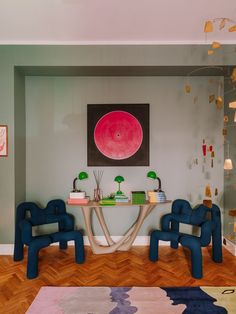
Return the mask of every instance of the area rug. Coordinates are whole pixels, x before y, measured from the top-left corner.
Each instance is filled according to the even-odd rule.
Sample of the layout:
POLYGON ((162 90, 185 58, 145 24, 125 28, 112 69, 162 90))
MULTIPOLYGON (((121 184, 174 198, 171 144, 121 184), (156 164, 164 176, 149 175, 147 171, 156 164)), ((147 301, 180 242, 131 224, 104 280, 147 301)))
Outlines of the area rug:
POLYGON ((34 301, 26 313, 29 314, 42 314, 46 313, 55 314, 131 314, 135 313, 142 314, 155 314, 159 313, 164 314, 178 314, 182 313, 187 314, 236 314, 236 287, 180 287, 176 288, 140 287, 42 287, 36 297, 34 301))

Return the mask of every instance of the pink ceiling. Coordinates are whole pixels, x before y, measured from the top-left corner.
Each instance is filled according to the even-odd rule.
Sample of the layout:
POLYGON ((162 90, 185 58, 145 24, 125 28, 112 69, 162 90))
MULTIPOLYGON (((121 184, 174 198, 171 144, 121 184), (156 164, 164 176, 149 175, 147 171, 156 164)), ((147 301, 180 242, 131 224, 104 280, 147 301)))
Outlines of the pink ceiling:
MULTIPOLYGON (((54 44, 58 43, 67 44, 101 44, 106 43, 116 44, 155 43, 159 44, 182 43, 206 43, 203 27, 206 20, 218 17, 227 17, 236 20, 236 0, 194 0, 81 0, 0 0, 0 44, 15 43, 54 44)), ((226 43, 236 43, 236 32, 216 31, 208 36, 208 41, 217 40, 226 43)))

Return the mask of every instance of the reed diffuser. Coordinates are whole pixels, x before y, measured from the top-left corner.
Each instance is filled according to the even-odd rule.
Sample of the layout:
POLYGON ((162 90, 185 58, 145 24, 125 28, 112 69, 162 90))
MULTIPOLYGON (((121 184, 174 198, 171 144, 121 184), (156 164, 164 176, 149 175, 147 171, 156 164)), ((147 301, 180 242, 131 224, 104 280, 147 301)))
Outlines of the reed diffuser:
POLYGON ((96 184, 96 188, 94 190, 94 201, 98 202, 99 201, 102 199, 102 192, 100 187, 101 179, 102 181, 103 171, 101 170, 94 171, 96 170, 93 171, 93 172, 96 184))

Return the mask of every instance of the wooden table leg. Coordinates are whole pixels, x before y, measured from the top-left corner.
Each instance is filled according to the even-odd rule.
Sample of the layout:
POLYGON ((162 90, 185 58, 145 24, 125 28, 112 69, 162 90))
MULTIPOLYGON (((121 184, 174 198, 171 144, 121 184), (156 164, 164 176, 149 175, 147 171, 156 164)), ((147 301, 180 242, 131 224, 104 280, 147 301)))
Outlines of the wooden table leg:
POLYGON ((100 207, 82 207, 82 210, 85 222, 86 229, 88 237, 93 253, 98 254, 103 254, 115 252, 116 250, 125 251, 129 250, 133 243, 146 217, 147 217, 156 205, 141 205, 139 209, 139 214, 137 219, 128 230, 122 238, 118 242, 114 242, 111 237, 103 215, 102 208, 100 207), (103 231, 108 244, 108 246, 103 246, 99 244, 96 240, 92 230, 92 220, 91 216, 92 210, 95 210, 100 224, 103 231))

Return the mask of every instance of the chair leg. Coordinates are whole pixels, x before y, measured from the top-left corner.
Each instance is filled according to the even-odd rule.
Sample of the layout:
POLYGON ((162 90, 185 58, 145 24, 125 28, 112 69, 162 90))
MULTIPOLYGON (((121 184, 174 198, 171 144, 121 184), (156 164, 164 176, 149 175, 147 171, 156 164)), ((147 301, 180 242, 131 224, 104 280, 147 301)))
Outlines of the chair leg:
MULTIPOLYGON (((178 231, 179 233, 179 222, 173 220, 171 223, 171 230, 177 233, 178 231)), ((171 248, 176 249, 178 249, 178 241, 176 241, 172 240, 171 243, 171 248)))
POLYGON ((36 240, 32 242, 29 246, 28 251, 27 270, 27 278, 29 279, 33 279, 37 277, 38 275, 38 256, 40 249, 41 249, 50 245, 51 241, 50 238, 44 238, 42 239, 36 240))
POLYGON ((186 247, 190 250, 191 254, 191 260, 192 276, 197 279, 201 279, 203 277, 202 266, 202 257, 201 246, 200 241, 196 239, 189 236, 184 236, 180 238, 180 242, 182 245, 182 246, 186 247))
POLYGON ((203 277, 202 264, 202 257, 201 248, 199 244, 199 247, 191 250, 191 254, 192 272, 192 276, 197 279, 201 279, 203 277))
POLYGON ((84 246, 83 237, 79 232, 78 230, 77 233, 77 234, 74 241, 75 241, 75 259, 76 263, 80 263, 79 264, 83 263, 85 259, 84 246))
POLYGON ((63 249, 67 249, 68 245, 66 240, 61 240, 59 243, 59 248, 63 250, 63 249))
POLYGON ((151 233, 150 240, 149 257, 150 260, 154 262, 158 260, 158 254, 159 240, 158 235, 156 231, 154 231, 151 233))

